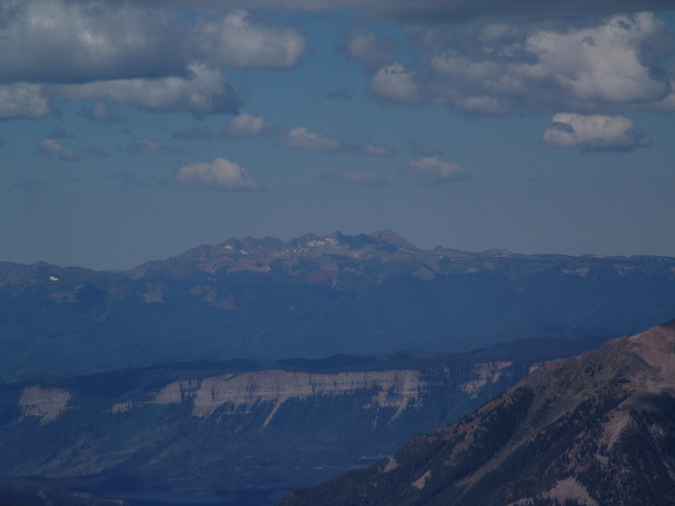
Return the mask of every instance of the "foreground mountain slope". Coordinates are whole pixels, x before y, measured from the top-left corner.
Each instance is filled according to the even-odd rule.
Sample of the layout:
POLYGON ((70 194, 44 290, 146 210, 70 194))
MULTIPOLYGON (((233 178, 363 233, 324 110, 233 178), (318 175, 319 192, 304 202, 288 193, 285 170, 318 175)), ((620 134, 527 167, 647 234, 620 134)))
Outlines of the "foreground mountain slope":
POLYGON ((60 485, 97 491, 117 488, 199 490, 238 489, 256 487, 288 489, 322 482, 352 468, 367 465, 392 452, 415 434, 435 429, 460 418, 524 377, 537 362, 568 356, 602 343, 596 339, 526 339, 475 353, 460 355, 369 357, 334 356, 323 360, 285 360, 267 363, 248 360, 221 362, 200 361, 162 364, 53 381, 37 381, 0 385, 0 478, 38 478, 55 480, 60 485))
POLYGON ((629 335, 653 326, 675 314, 675 259, 660 257, 571 257, 559 255, 519 255, 500 250, 470 253, 449 249, 420 250, 390 231, 352 237, 337 233, 322 238, 310 234, 286 243, 274 238, 229 240, 216 246, 200 246, 171 259, 150 262, 126 272, 98 272, 75 267, 63 268, 42 263, 27 265, 0 262, 0 381, 78 374, 115 368, 171 357, 210 357, 224 360, 243 357, 318 358, 338 353, 381 354, 403 349, 419 349, 431 352, 462 352, 528 336, 571 337, 629 335))
POLYGON ((283 498, 279 506, 321 505, 330 506, 383 505, 445 505, 498 506, 535 504, 650 506, 675 504, 675 325, 674 321, 634 336, 612 340, 598 350, 541 367, 517 385, 459 422, 434 432, 414 438, 392 457, 361 471, 351 472, 318 487, 298 490, 283 498))

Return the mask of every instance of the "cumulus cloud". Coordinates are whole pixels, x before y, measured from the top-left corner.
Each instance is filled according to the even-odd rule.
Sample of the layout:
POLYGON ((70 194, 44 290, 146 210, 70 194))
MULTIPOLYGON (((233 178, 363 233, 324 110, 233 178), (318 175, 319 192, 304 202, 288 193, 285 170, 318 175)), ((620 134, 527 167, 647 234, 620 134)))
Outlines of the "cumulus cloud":
POLYGON ((423 102, 423 98, 420 89, 420 85, 417 74, 414 70, 407 69, 404 65, 399 62, 395 62, 378 70, 372 77, 366 92, 386 103, 401 105, 417 105, 423 102))
POLYGON ((395 156, 396 152, 391 148, 384 146, 380 146, 368 143, 364 146, 359 146, 350 144, 343 140, 338 138, 327 136, 320 132, 311 132, 305 127, 297 127, 292 129, 286 134, 280 137, 278 141, 278 146, 296 149, 321 151, 329 153, 346 152, 369 156, 395 156))
POLYGON ((362 30, 356 30, 350 34, 342 49, 348 58, 360 64, 368 71, 373 71, 384 65, 390 64, 394 62, 395 43, 389 38, 378 36, 375 32, 362 30))
POLYGON ((78 161, 82 159, 68 148, 52 139, 48 138, 39 141, 37 145, 37 152, 46 155, 55 155, 64 161, 78 161))
POLYGON ((104 101, 97 101, 89 107, 79 111, 74 115, 77 117, 85 117, 95 122, 102 123, 110 123, 127 121, 120 117, 116 110, 110 107, 104 101))
POLYGON ((584 151, 618 151, 623 152, 642 147, 648 147, 653 144, 651 139, 629 119, 621 116, 616 117, 597 115, 585 116, 567 113, 559 113, 554 116, 551 124, 543 134, 543 141, 546 146, 559 148, 572 147, 579 147, 584 151))
POLYGON ((285 135, 279 138, 278 145, 284 147, 295 149, 312 150, 331 152, 344 151, 347 147, 347 143, 340 139, 327 136, 319 132, 311 132, 307 127, 297 127, 292 129, 285 135))
POLYGON ((37 0, 28 2, 3 2, 3 22, 0 26, 0 82, 26 81, 33 82, 62 83, 143 75, 155 77, 181 71, 185 64, 176 60, 178 39, 168 28, 168 20, 159 13, 134 7, 129 4, 114 5, 106 2, 69 2, 57 0, 37 0))
MULTIPOLYGON (((0 82, 69 83, 105 80, 181 76, 189 62, 201 61, 216 67, 227 66, 242 70, 285 69, 296 66, 307 49, 305 38, 294 28, 252 23, 245 9, 225 15, 208 16, 209 21, 188 22, 175 10, 124 2, 49 0, 35 0, 28 2, 4 1, 0 14, 0 82)), ((196 1, 189 9, 199 9, 196 1)))
POLYGON ((137 139, 127 146, 127 151, 131 154, 147 153, 157 155, 169 153, 178 153, 183 152, 179 149, 167 146, 161 142, 147 138, 142 139, 137 139))
POLYGON ((232 119, 228 125, 222 129, 219 136, 222 140, 239 139, 238 140, 259 136, 272 134, 279 131, 273 124, 261 116, 252 116, 246 113, 242 113, 232 119))
POLYGON ((366 145, 361 148, 357 148, 357 153, 359 153, 370 156, 376 156, 389 157, 397 155, 396 151, 386 146, 380 145, 376 145, 371 143, 367 143, 366 145))
POLYGON ((49 86, 49 92, 54 98, 80 100, 110 100, 119 104, 130 105, 149 112, 187 112, 199 117, 207 114, 220 113, 236 114, 240 106, 240 100, 235 90, 229 85, 227 77, 218 70, 209 69, 206 65, 195 63, 188 67, 190 74, 189 78, 169 77, 158 79, 122 79, 73 85, 49 86))
POLYGON ((460 166, 451 162, 441 160, 437 157, 429 156, 414 160, 409 160, 405 172, 410 175, 415 176, 421 184, 433 186, 458 181, 469 179, 469 174, 460 166))
POLYGON ((164 113, 181 112, 192 113, 197 119, 209 114, 237 114, 241 104, 241 100, 236 89, 229 84, 227 77, 218 70, 211 69, 202 63, 195 63, 188 66, 188 77, 168 77, 156 79, 119 79, 78 84, 56 85, 26 84, 0 85, 0 118, 41 118, 53 114, 51 99, 98 101, 98 104, 77 113, 95 121, 106 122, 121 120, 114 109, 110 108, 101 101, 110 101, 123 105, 129 105, 148 112, 164 113))
POLYGON ((88 153, 102 158, 109 157, 110 153, 103 148, 95 144, 92 144, 86 148, 83 148, 78 151, 88 153))
POLYGON ((199 187, 203 187, 229 191, 238 190, 260 191, 264 190, 258 179, 250 175, 244 168, 237 164, 222 158, 215 158, 211 164, 203 163, 191 163, 180 168, 176 173, 174 177, 175 181, 180 184, 199 187))
POLYGON ((230 14, 221 20, 207 23, 195 30, 195 44, 199 52, 204 55, 206 61, 217 66, 225 66, 242 70, 256 70, 267 69, 280 70, 294 68, 307 50, 306 40, 296 29, 285 27, 272 27, 254 24, 249 21, 248 13, 242 10, 230 14))
POLYGON ((649 12, 635 15, 617 15, 591 26, 560 29, 543 28, 526 30, 520 27, 499 24, 458 32, 451 29, 419 30, 419 46, 423 52, 424 65, 404 65, 399 62, 384 66, 372 75, 368 92, 383 102, 402 105, 415 105, 421 103, 444 104, 461 109, 471 114, 502 115, 518 111, 547 108, 585 114, 615 111, 622 108, 670 108, 675 102, 666 98, 673 96, 673 85, 665 70, 659 67, 659 59, 675 46, 665 24, 649 12))
POLYGON ((389 183, 377 173, 369 171, 334 170, 336 171, 328 171, 323 173, 320 178, 320 181, 342 183, 358 186, 371 187, 389 186, 389 183))
POLYGON ((42 86, 38 84, 22 83, 7 85, 0 85, 0 118, 4 119, 23 118, 37 119, 52 115, 53 111, 49 99, 44 95, 42 86))

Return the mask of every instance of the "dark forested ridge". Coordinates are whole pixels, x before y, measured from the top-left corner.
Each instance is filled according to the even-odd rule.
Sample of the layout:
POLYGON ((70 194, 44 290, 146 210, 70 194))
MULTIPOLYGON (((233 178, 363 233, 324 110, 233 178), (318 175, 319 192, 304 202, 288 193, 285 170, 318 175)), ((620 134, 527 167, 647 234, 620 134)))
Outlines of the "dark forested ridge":
POLYGON ((675 325, 674 321, 631 337, 624 337, 610 341, 598 350, 541 367, 513 388, 497 397, 466 418, 445 428, 413 438, 394 455, 364 470, 353 471, 323 485, 294 491, 281 500, 278 506, 378 506, 382 505, 513 506, 597 505, 610 506, 663 506, 675 503, 675 325))
POLYGON ((28 265, 0 262, 0 381, 63 376, 117 368, 170 357, 209 357, 221 360, 246 357, 317 359, 339 353, 378 354, 410 349, 432 352, 461 352, 529 336, 570 337, 631 335, 657 324, 675 315, 675 259, 660 257, 571 257, 559 255, 520 255, 500 250, 472 253, 440 248, 423 252, 390 231, 352 237, 336 233, 322 238, 310 234, 286 243, 274 238, 230 240, 216 246, 200 246, 174 258, 150 262, 126 272, 98 272, 76 267, 63 268, 43 263, 28 265))

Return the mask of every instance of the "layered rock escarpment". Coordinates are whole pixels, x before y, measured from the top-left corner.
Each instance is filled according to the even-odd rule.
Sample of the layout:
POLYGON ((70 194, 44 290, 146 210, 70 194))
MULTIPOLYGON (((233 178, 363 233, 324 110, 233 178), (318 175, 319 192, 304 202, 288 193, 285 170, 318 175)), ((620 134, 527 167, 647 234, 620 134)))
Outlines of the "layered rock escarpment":
POLYGON ((237 411, 242 405, 248 409, 260 402, 274 402, 274 407, 264 422, 265 427, 282 404, 290 398, 305 399, 311 397, 353 394, 358 390, 376 390, 372 398, 372 404, 382 407, 396 407, 394 418, 400 415, 411 400, 415 401, 419 398, 424 385, 419 376, 419 372, 411 370, 387 371, 346 372, 334 374, 319 374, 274 370, 266 370, 257 372, 208 378, 200 381, 192 380, 172 383, 160 391, 153 401, 160 404, 184 402, 188 399, 192 401, 194 415, 202 417, 208 416, 225 403, 231 412, 237 411))
MULTIPOLYGON (((134 476, 153 487, 216 489, 226 487, 313 484, 349 468, 377 460, 416 433, 435 428, 482 403, 526 374, 532 364, 513 361, 477 361, 475 356, 444 355, 408 361, 416 367, 394 368, 383 362, 328 371, 307 370, 297 367, 239 370, 235 367, 251 367, 250 361, 233 361, 235 368, 217 373, 220 363, 201 362, 170 365, 118 371, 60 381, 38 382, 12 386, 0 391, 0 477, 39 476, 54 479, 84 479, 95 482, 119 475, 134 476)), ((321 367, 347 360, 364 360, 338 358, 315 364, 321 367)))

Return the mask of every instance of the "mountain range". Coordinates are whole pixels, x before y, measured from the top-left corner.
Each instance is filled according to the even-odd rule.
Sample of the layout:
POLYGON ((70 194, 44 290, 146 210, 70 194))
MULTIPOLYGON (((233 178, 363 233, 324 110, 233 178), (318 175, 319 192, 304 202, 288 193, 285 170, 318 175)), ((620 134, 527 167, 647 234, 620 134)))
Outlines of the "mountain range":
POLYGON ((321 238, 311 234, 286 242, 274 238, 229 240, 215 246, 200 246, 168 260, 149 262, 128 271, 96 271, 75 267, 60 267, 39 262, 31 265, 1 262, 0 272, 0 382, 91 373, 172 358, 198 357, 221 360, 267 357, 271 359, 320 359, 339 353, 380 355, 402 350, 418 350, 431 353, 469 351, 524 337, 561 337, 616 336, 634 334, 671 318, 675 311, 675 259, 663 257, 622 257, 543 255, 522 255, 500 250, 472 253, 442 248, 420 250, 389 230, 368 235, 347 236, 337 232, 321 238))

